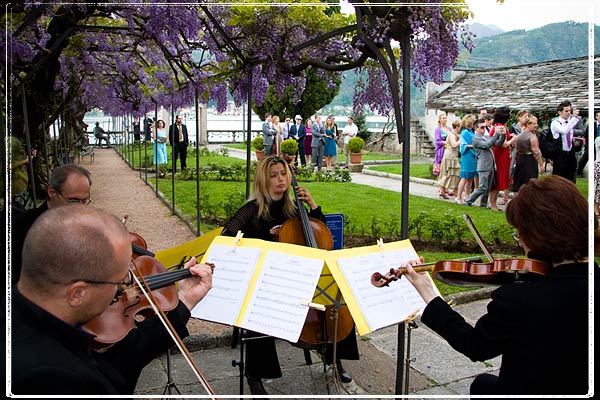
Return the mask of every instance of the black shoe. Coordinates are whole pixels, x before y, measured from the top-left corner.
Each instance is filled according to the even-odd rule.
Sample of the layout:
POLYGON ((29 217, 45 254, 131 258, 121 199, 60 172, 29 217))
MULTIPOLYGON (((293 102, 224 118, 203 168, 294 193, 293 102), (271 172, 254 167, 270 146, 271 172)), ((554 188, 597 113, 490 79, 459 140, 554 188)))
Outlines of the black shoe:
POLYGON ((254 395, 267 395, 267 393, 260 378, 255 378, 247 377, 247 382, 250 389, 251 394, 254 395))
POLYGON ((348 383, 352 381, 352 377, 345 371, 342 365, 340 360, 339 359, 336 363, 338 374, 340 378, 340 380, 344 383, 348 383))

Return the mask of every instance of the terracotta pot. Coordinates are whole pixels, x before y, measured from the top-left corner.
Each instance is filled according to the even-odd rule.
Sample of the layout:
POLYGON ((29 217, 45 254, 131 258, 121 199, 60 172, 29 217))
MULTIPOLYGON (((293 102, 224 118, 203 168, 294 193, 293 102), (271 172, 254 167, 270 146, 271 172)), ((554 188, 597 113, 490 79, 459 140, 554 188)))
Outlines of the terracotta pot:
POLYGON ((350 153, 350 163, 355 164, 360 164, 362 160, 362 153, 350 153))
POLYGON ((255 152, 257 160, 259 161, 265 158, 265 151, 263 150, 256 150, 255 152))

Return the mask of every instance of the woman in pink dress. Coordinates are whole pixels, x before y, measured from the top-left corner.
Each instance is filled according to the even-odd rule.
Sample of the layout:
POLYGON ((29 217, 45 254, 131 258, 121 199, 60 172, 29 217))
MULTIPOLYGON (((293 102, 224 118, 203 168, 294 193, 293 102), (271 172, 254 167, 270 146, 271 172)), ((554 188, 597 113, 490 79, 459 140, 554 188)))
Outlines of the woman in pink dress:
POLYGON ((310 117, 306 119, 305 123, 306 135, 304 138, 304 148, 306 160, 306 164, 307 166, 310 162, 312 157, 312 146, 311 148, 312 140, 312 135, 311 131, 312 121, 310 117))
MULTIPOLYGON (((496 126, 504 126, 504 129, 507 135, 505 142, 500 146, 495 146, 492 148, 496 164, 497 178, 491 187, 489 195, 489 207, 494 210, 498 210, 497 197, 500 191, 505 191, 505 197, 507 194, 510 181, 509 174, 511 159, 511 154, 510 147, 517 136, 511 135, 508 128, 507 129, 506 124, 510 118, 510 109, 504 106, 496 109, 494 113, 494 125, 490 131, 490 136, 494 135, 496 126)), ((507 202, 507 198, 503 198, 504 202, 507 202)))

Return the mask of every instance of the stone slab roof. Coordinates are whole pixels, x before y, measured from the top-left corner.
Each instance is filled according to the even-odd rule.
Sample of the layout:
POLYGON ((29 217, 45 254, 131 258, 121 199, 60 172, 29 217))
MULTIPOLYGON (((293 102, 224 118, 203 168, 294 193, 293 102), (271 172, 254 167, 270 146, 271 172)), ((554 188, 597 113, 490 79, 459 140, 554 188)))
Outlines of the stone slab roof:
MULTIPOLYGON (((573 59, 558 60, 525 65, 481 70, 469 70, 448 87, 437 94, 431 96, 426 105, 430 109, 440 109, 447 112, 476 112, 484 106, 490 110, 500 106, 507 106, 513 109, 520 109, 524 108, 534 112, 546 111, 555 112, 558 104, 566 98, 583 111, 587 112, 589 91, 588 82, 589 61, 587 56, 573 59)), ((595 55, 594 60, 594 92, 597 96, 600 92, 600 55, 595 55)))

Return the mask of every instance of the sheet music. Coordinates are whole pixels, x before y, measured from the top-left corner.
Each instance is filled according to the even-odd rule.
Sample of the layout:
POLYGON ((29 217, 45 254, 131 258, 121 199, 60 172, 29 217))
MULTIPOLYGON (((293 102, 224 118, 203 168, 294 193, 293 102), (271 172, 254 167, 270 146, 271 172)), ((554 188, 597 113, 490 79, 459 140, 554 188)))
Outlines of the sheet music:
POLYGON ((234 252, 232 245, 225 245, 213 244, 210 249, 206 262, 210 262, 215 264, 213 275, 213 286, 204 299, 198 303, 191 313, 192 317, 230 325, 234 325, 240 310, 250 282, 262 250, 258 248, 242 247, 236 247, 234 252))
POLYGON ((386 250, 383 257, 380 252, 361 255, 348 258, 340 258, 336 260, 369 326, 372 331, 404 321, 408 316, 417 310, 422 311, 426 305, 416 290, 406 278, 391 283, 388 287, 378 288, 372 285, 370 281, 373 272, 380 272, 384 274, 392 268, 396 269, 406 261, 418 258, 415 250, 411 247, 398 250, 386 250))
POLYGON ((300 303, 311 301, 324 264, 323 259, 313 259, 276 251, 269 251, 266 256, 252 295, 245 312, 241 327, 297 343, 308 312, 308 307, 300 303))

